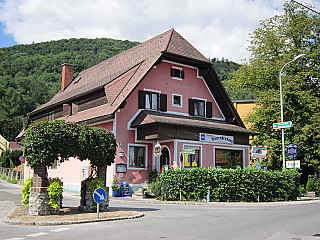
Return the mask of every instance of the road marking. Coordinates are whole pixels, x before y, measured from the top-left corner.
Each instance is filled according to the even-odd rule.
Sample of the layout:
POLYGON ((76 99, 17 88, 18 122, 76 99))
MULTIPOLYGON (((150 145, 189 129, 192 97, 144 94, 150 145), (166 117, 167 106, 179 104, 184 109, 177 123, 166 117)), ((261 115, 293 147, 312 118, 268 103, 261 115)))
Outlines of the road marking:
POLYGON ((61 232, 66 231, 72 229, 70 228, 57 228, 59 229, 49 230, 52 232, 61 232))
POLYGON ((11 238, 9 239, 5 239, 8 240, 22 240, 26 238, 11 238))
POLYGON ((39 232, 37 233, 26 235, 28 237, 37 237, 49 234, 50 233, 43 232, 39 232))

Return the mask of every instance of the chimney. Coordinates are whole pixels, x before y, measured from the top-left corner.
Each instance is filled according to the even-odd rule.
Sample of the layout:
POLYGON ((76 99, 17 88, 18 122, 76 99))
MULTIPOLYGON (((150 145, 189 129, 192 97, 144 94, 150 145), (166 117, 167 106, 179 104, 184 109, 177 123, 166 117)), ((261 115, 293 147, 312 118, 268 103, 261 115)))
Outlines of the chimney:
POLYGON ((61 90, 63 91, 66 87, 72 80, 73 76, 73 66, 74 65, 65 63, 63 64, 62 65, 62 81, 61 90))

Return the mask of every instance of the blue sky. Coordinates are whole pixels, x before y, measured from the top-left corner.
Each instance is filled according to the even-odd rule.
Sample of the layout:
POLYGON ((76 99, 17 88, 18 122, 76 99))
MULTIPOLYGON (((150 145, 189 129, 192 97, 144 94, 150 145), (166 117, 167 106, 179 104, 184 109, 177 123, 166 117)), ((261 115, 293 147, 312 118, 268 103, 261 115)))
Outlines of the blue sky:
POLYGON ((2 23, 1 21, 0 23, 0 47, 7 47, 12 46, 18 44, 14 39, 12 35, 6 34, 4 32, 4 28, 5 28, 3 24, 2 23))
MULTIPOLYGON (((165 0, 55 0, 0 0, 0 48, 20 44, 27 44, 69 38, 110 38, 142 42, 172 28, 177 31, 207 57, 212 57, 224 58, 238 62, 250 57, 247 47, 250 39, 249 34, 259 25, 259 21, 269 18, 282 11, 284 0, 165 0)), ((320 11, 320 0, 298 0, 302 3, 308 3, 320 11)))

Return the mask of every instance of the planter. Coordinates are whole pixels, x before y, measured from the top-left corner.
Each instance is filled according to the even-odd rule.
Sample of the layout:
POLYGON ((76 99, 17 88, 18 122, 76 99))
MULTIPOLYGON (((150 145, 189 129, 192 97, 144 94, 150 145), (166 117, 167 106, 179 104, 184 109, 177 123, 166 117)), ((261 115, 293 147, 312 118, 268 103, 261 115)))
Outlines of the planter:
POLYGON ((119 191, 113 191, 113 197, 119 197, 120 196, 119 191))

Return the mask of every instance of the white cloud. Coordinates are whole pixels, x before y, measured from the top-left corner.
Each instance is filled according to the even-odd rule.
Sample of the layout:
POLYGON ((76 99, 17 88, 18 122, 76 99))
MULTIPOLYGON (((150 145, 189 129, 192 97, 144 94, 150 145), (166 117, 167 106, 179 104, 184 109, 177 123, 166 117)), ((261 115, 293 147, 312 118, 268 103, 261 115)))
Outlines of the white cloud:
MULTIPOLYGON (((259 21, 271 17, 277 13, 276 8, 280 9, 284 1, 279 0, 183 0, 105 0, 1 0, 0 5, 0 20, 6 28, 5 33, 13 35, 16 42, 21 43, 28 43, 55 40, 65 38, 76 38, 83 37, 90 38, 103 37, 136 41, 144 41, 169 29, 174 28, 201 52, 208 57, 222 57, 239 62, 244 58, 249 58, 249 53, 245 50, 249 43, 249 33, 258 26, 259 21)), ((319 0, 307 0, 315 6, 320 6, 319 0)))

